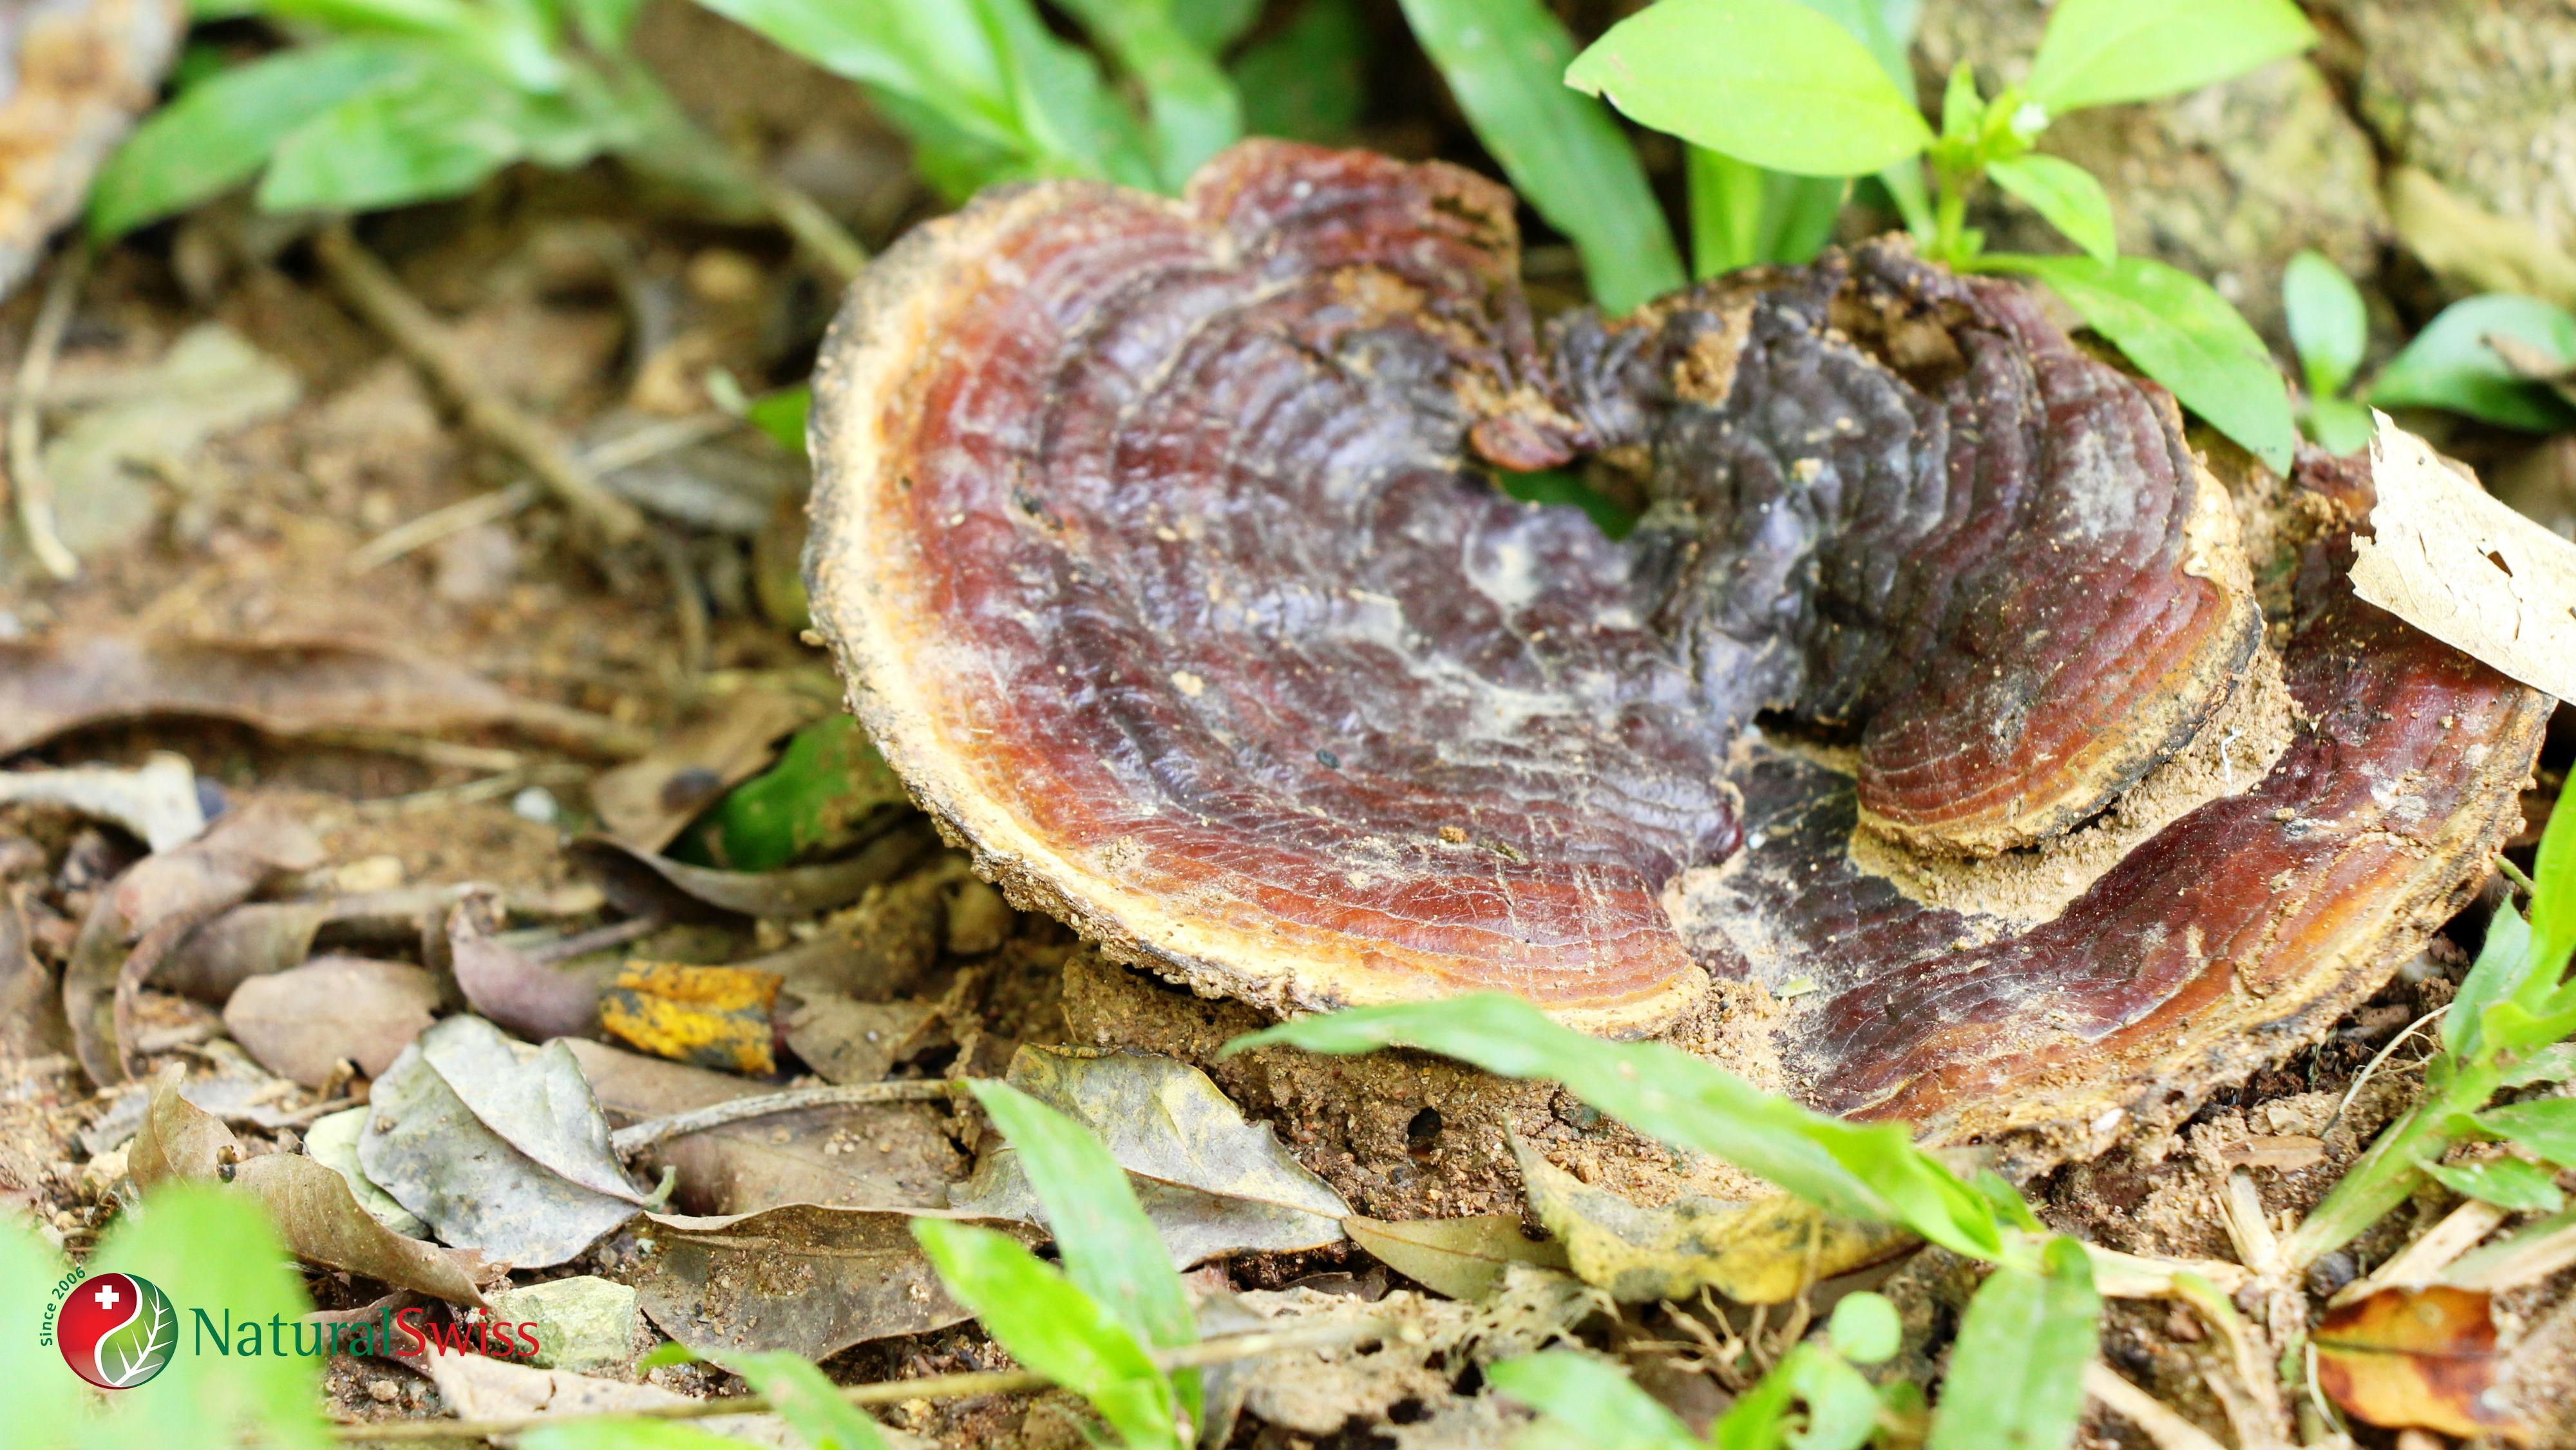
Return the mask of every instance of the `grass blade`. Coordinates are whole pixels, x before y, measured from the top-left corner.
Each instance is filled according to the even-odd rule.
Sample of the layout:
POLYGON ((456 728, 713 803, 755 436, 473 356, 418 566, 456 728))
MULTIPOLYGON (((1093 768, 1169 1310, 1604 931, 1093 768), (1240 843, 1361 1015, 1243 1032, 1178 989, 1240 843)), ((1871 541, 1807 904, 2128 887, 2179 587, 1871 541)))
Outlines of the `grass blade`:
POLYGON ((1114 56, 1145 92, 1158 168, 1165 189, 1178 192, 1203 162, 1242 135, 1241 105, 1231 80, 1177 24, 1166 0, 1061 0, 1064 9, 1075 16, 1114 56))
POLYGON ((1974 1295, 1963 1317, 1925 1450, 2061 1450, 2073 1440, 2082 1401, 2082 1371, 2097 1351, 2101 1304, 2082 1245, 2062 1236, 2047 1244, 2042 1272, 2007 1265, 1996 1270, 1974 1295))

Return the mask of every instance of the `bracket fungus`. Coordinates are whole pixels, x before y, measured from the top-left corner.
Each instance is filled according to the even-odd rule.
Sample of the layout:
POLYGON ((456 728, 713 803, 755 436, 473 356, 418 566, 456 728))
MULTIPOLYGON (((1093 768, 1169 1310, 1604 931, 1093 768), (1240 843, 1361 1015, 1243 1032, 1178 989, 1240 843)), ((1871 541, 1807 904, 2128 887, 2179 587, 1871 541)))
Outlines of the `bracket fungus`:
POLYGON ((2343 574, 2369 506, 2368 465, 2309 458, 2289 483, 2249 468, 2233 495, 2188 443, 2171 396, 2075 345, 2017 283, 1948 274, 1893 242, 1706 283, 1615 319, 1578 311, 1534 327, 1520 288, 1511 194, 1458 168, 1258 141, 1216 157, 1178 201, 1081 181, 1002 189, 905 239, 855 286, 817 376, 812 594, 861 716, 923 804, 1018 901, 1061 917, 1123 960, 1278 1012, 1507 989, 1588 1030, 1633 1036, 1715 1010, 1765 1013, 1763 1077, 1831 1110, 1910 1120, 1940 1138, 2157 1115, 2325 1030, 2473 890, 2516 817, 2548 701, 2351 597, 2343 574), (1494 475, 1581 460, 1631 481, 1648 505, 1631 536, 1613 541, 1577 511, 1514 502, 1494 475))

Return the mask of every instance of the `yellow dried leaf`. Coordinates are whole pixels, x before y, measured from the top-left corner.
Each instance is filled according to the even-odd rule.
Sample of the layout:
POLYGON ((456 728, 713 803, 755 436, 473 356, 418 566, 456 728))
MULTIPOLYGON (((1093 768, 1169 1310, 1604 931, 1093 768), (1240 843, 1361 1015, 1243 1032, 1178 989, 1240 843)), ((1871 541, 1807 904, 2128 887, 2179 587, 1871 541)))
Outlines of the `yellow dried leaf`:
POLYGON ((742 968, 639 962, 624 967, 600 999, 600 1021, 609 1032, 648 1053, 700 1066, 763 1076, 774 1071, 772 1010, 783 979, 773 973, 742 968))
POLYGON ((2525 1431, 2494 1391, 2498 1360, 2488 1294, 2435 1285, 2421 1290, 2386 1290, 2329 1310, 2315 1332, 2318 1385, 2349 1415, 2380 1427, 2428 1429, 2464 1438, 2502 1434, 2519 1438, 2525 1431))

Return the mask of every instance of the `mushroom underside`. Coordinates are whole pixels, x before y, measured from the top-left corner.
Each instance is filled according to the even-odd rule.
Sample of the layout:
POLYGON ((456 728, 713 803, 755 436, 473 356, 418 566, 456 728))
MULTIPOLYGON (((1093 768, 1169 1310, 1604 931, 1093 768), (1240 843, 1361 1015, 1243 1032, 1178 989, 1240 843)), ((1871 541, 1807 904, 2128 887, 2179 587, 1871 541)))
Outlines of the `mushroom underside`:
POLYGON ((1509 193, 1450 167, 1260 141, 1217 157, 1178 202, 1081 182, 998 191, 903 241, 856 286, 817 374, 812 595, 862 717, 924 805, 1020 903, 1054 912, 1128 962, 1281 1012, 1501 988, 1603 1033, 1670 1029, 1724 981, 1755 985, 1776 1057, 1737 1065, 1837 1112, 1908 1119, 1940 1138, 2161 1115, 2305 1039, 2376 986, 2483 876, 2485 855, 2512 829, 2548 702, 2350 596, 2347 539, 2369 514, 2367 465, 2308 458, 2288 485, 2226 487, 2191 449, 2169 395, 2073 345, 2022 288, 1933 269, 1893 243, 1703 285, 1616 320, 1578 311, 1534 329, 1520 291, 1509 193), (1585 461, 1644 501, 1635 532, 1613 541, 1577 512, 1514 502, 1496 475, 1585 461))

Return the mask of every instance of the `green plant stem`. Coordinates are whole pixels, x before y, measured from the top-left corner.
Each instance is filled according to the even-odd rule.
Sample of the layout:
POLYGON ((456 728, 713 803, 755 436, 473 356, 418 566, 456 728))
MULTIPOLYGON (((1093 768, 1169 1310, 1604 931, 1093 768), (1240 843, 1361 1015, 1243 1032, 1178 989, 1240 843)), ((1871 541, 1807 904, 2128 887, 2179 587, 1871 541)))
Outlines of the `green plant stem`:
POLYGON ((1935 229, 1928 255, 1930 260, 1955 268, 1965 263, 1965 221, 1968 196, 1980 173, 1973 167, 1960 167, 1936 160, 1933 167, 1936 187, 1935 229))
POLYGON ((2448 1125, 2486 1103, 2502 1085, 2502 1068, 2488 1062, 2464 1065, 2403 1118, 2383 1131, 2290 1239, 2287 1255, 2290 1267, 2297 1270, 2354 1239, 2411 1195, 2423 1177, 2416 1163, 2438 1157, 2458 1138, 2448 1125))

